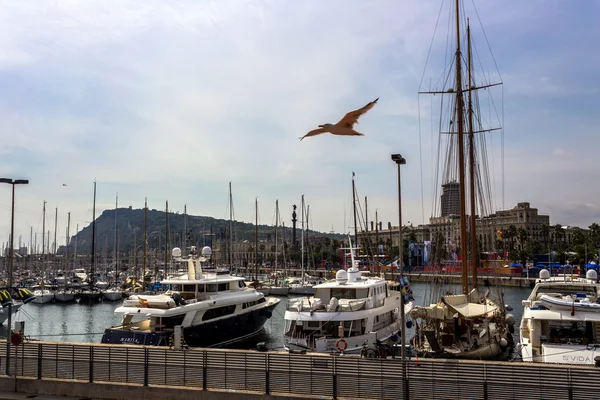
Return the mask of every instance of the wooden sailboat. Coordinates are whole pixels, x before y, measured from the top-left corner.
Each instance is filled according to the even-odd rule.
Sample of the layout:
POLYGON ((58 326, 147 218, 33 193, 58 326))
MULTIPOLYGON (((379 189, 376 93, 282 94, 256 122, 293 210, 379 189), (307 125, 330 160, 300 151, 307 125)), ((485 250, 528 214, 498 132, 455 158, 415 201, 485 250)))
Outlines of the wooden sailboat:
POLYGON ((451 94, 454 98, 454 115, 451 121, 457 121, 453 124, 452 140, 456 140, 459 194, 460 200, 460 240, 462 272, 462 294, 442 296, 440 301, 427 307, 414 307, 410 315, 417 320, 416 334, 412 341, 416 351, 420 356, 489 359, 499 356, 507 347, 511 340, 507 324, 503 301, 489 298, 489 292, 482 296, 477 290, 477 248, 475 224, 476 215, 475 188, 476 175, 475 164, 472 92, 492 85, 477 87, 472 83, 470 30, 467 26, 468 63, 467 84, 463 86, 460 20, 460 1, 456 0, 456 48, 454 64, 455 70, 455 87, 442 92, 424 92, 436 94, 451 94), (467 198, 466 193, 468 181, 470 214, 468 222, 466 212, 467 198), (472 280, 471 289, 469 285, 469 263, 471 267, 472 280), (468 162, 465 158, 465 145, 469 146, 468 162), (470 246, 467 233, 467 223, 469 222, 470 246), (464 94, 468 100, 465 114, 464 94), (468 165, 469 178, 466 177, 466 165, 468 165))

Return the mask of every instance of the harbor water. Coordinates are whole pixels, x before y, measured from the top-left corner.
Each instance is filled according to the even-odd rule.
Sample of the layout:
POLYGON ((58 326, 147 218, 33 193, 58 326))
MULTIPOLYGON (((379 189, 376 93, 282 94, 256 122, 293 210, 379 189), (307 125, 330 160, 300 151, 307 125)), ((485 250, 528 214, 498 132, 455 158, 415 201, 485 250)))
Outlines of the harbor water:
MULTIPOLYGON (((50 341, 71 342, 99 343, 105 328, 119 324, 121 319, 119 315, 114 314, 114 309, 121 305, 122 301, 106 302, 92 305, 54 303, 38 304, 30 303, 21 308, 14 319, 25 322, 25 336, 34 339, 50 341)), ((268 320, 263 331, 255 337, 243 343, 235 345, 236 348, 255 348, 257 342, 264 342, 269 349, 281 349, 283 345, 283 337, 285 325, 284 316, 287 298, 283 298, 274 311, 272 318, 268 320)), ((522 314, 521 301, 527 298, 531 290, 523 288, 511 287, 502 287, 505 303, 513 307, 512 313, 515 317, 516 322, 514 338, 518 343, 518 328, 522 314)), ((423 283, 412 284, 415 305, 429 304, 431 292, 431 286, 423 283)), ((449 285, 440 289, 444 292, 460 293, 460 287, 456 285, 449 285)), ((7 331, 6 326, 0 326, 0 337, 6 337, 7 331)), ((407 330, 407 341, 414 333, 414 327, 407 330)), ((494 296, 499 288, 492 288, 491 291, 494 296)))

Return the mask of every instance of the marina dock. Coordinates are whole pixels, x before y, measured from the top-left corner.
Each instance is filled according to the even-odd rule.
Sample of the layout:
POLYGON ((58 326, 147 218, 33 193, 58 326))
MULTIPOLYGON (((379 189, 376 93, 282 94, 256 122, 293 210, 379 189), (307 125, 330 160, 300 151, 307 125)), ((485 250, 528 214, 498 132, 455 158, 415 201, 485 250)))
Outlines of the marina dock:
POLYGON ((296 354, 239 350, 201 349, 175 350, 164 348, 121 345, 115 346, 70 343, 25 341, 20 347, 10 346, 10 366, 7 371, 7 350, 5 346, 0 350, 0 392, 28 393, 27 399, 46 396, 65 396, 90 399, 138 400, 145 399, 258 399, 309 398, 332 399, 549 399, 597 398, 596 382, 600 374, 600 368, 585 366, 428 359, 365 359, 355 356, 335 356, 324 354, 296 354))

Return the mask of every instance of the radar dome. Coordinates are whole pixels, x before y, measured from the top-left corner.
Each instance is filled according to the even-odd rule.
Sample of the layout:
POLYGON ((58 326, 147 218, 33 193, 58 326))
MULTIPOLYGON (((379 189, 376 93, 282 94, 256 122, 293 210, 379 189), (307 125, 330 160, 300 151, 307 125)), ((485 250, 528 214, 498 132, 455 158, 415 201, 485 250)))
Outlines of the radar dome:
POLYGON ((202 248, 201 253, 202 256, 206 256, 207 257, 212 255, 212 249, 208 246, 206 246, 202 248))
POLYGON ((598 279, 598 275, 597 272, 593 269, 589 269, 586 274, 586 278, 592 280, 596 281, 598 279))
POLYGON ((336 280, 339 284, 343 284, 347 282, 348 278, 347 272, 344 270, 338 270, 336 274, 336 280))
POLYGON ((539 278, 542 279, 548 279, 550 278, 550 274, 548 270, 546 269, 541 269, 539 273, 539 278))
POLYGON ((177 247, 176 247, 172 249, 172 256, 175 257, 181 257, 182 253, 181 249, 177 247))

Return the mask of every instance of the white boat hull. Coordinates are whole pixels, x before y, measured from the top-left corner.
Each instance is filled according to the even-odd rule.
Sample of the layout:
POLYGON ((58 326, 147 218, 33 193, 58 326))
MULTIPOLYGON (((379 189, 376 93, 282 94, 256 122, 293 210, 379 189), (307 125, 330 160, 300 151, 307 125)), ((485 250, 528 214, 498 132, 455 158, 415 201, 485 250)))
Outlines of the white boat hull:
MULTIPOLYGON (((290 339, 286 344, 285 348, 289 350, 307 350, 312 352, 329 353, 341 353, 340 349, 336 348, 340 338, 335 337, 333 338, 319 338, 315 339, 315 347, 310 346, 305 339, 290 339)), ((350 354, 360 354, 364 341, 370 342, 373 337, 371 334, 365 334, 356 336, 344 337, 343 339, 346 343, 346 349, 342 352, 350 354)), ((393 335, 399 335, 400 326, 400 321, 396 321, 390 325, 376 332, 376 339, 384 343, 390 340, 393 335)))
POLYGON ((112 291, 111 290, 103 292, 103 296, 105 300, 110 301, 117 301, 122 299, 122 292, 120 291, 112 291))
POLYGON ((54 300, 54 295, 52 292, 46 291, 40 292, 42 291, 34 291, 33 293, 36 297, 31 301, 32 303, 43 304, 50 302, 54 300))

